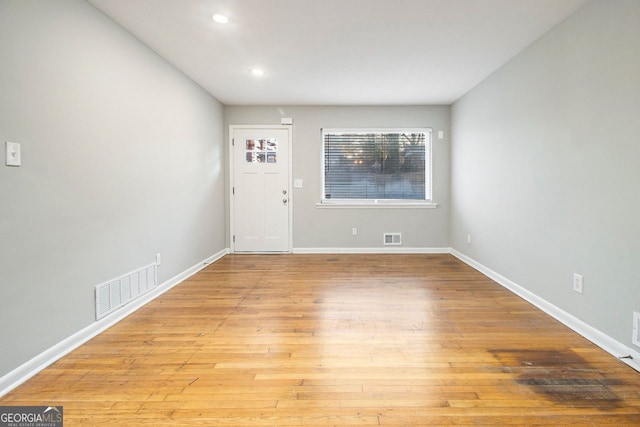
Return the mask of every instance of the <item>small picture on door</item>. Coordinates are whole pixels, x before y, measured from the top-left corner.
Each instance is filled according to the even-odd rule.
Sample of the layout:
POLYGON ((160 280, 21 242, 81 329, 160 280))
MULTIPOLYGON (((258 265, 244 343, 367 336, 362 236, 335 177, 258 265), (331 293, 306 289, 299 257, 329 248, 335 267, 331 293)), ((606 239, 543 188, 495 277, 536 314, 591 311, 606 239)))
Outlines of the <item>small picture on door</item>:
POLYGON ((277 163, 277 147, 278 143, 276 138, 271 138, 269 139, 248 139, 245 141, 246 159, 247 163, 277 163))

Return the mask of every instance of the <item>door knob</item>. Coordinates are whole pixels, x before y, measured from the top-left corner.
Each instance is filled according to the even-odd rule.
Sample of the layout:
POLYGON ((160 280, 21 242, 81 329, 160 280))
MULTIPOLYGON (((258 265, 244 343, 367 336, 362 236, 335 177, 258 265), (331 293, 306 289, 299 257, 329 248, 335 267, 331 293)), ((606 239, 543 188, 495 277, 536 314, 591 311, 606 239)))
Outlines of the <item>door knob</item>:
POLYGON ((286 195, 287 194, 287 190, 283 190, 282 193, 282 194, 286 195))
POLYGON ((285 204, 288 202, 288 199, 284 198, 286 199, 284 199, 282 200, 284 205, 285 204))

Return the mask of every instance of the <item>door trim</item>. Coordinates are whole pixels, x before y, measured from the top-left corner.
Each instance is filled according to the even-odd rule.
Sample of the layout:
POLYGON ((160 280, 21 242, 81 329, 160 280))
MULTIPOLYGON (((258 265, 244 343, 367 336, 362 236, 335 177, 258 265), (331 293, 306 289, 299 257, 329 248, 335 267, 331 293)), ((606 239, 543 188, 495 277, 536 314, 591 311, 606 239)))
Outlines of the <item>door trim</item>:
POLYGON ((286 252, 277 252, 280 253, 292 253, 293 243, 293 205, 294 199, 292 191, 292 181, 293 149, 292 145, 293 137, 293 130, 292 125, 229 125, 228 145, 229 185, 228 189, 229 193, 229 241, 231 253, 235 253, 235 243, 233 237, 235 233, 234 216, 235 204, 235 200, 233 196, 234 180, 234 149, 233 142, 234 134, 236 129, 262 129, 287 130, 288 140, 287 142, 289 151, 287 169, 288 176, 287 189, 288 197, 288 248, 286 252))

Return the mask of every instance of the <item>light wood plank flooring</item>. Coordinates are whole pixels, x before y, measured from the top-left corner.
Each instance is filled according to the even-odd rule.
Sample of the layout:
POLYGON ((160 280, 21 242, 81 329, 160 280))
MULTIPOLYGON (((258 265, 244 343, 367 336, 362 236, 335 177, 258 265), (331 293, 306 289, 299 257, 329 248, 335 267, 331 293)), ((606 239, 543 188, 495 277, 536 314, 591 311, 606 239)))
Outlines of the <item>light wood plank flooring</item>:
POLYGON ((640 425, 640 374, 450 255, 228 255, 63 358, 3 398, 0 405, 64 405, 65 426, 189 426, 400 425, 640 425))

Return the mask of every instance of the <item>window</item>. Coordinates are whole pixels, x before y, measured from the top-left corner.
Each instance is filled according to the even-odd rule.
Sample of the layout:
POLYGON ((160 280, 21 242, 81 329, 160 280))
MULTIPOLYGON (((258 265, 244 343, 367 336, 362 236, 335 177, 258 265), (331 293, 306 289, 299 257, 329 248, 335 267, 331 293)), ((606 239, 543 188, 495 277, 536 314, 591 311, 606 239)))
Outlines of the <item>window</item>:
POLYGON ((345 204, 424 203, 431 202, 431 129, 422 128, 418 129, 322 129, 323 151, 323 193, 322 204, 345 204))

